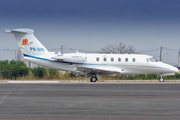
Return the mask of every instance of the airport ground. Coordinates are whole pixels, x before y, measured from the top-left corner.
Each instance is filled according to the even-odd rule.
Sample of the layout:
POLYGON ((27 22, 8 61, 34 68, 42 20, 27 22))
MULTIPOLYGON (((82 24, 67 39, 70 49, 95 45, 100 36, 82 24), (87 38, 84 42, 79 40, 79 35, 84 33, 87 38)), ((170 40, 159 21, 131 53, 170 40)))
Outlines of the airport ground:
POLYGON ((180 82, 166 82, 162 83, 156 82, 143 82, 129 83, 117 82, 109 83, 105 82, 87 83, 49 83, 48 84, 36 83, 31 84, 27 83, 0 83, 0 119, 5 120, 46 120, 171 120, 179 120, 180 116, 180 82))

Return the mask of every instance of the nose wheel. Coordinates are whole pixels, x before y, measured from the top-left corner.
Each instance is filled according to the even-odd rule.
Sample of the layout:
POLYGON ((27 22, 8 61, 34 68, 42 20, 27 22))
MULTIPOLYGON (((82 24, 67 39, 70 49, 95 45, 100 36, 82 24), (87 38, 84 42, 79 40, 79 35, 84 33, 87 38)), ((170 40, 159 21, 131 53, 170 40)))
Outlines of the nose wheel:
POLYGON ((91 77, 90 81, 92 82, 96 82, 97 81, 97 77, 91 77))
POLYGON ((160 82, 164 82, 164 78, 161 76, 159 80, 160 82))

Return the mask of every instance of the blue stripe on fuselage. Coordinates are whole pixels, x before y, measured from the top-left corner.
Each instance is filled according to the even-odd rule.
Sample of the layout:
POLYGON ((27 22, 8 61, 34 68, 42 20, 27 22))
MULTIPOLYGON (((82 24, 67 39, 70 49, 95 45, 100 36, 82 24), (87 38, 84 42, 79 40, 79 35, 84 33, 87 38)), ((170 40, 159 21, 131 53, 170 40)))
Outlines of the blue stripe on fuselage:
POLYGON ((37 57, 28 55, 26 54, 22 54, 25 56, 23 57, 28 57, 38 59, 47 61, 51 61, 51 60, 44 58, 37 57))
POLYGON ((31 56, 26 54, 22 54, 25 56, 23 57, 28 57, 37 59, 42 60, 54 62, 63 63, 73 64, 77 64, 90 65, 103 65, 101 64, 97 64, 83 63, 77 63, 71 62, 57 61, 53 61, 49 59, 39 57, 31 56))

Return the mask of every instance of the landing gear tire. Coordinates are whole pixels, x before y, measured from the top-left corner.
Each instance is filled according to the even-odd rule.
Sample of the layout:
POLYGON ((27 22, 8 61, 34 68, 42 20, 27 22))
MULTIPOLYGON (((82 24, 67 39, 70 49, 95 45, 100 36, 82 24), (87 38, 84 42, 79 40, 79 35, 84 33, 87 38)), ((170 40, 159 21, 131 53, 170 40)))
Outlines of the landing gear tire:
POLYGON ((96 82, 97 81, 97 77, 91 77, 90 81, 92 82, 96 82))
POLYGON ((162 76, 159 80, 160 82, 164 82, 164 78, 162 76))

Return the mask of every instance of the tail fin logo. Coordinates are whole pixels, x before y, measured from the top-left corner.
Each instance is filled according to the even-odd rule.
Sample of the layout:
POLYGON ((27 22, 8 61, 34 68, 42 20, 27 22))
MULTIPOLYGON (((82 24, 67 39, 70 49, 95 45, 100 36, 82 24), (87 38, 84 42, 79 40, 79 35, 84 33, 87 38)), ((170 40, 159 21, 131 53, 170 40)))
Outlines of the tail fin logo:
POLYGON ((28 38, 27 40, 26 38, 22 40, 22 45, 29 45, 28 42, 28 38))

